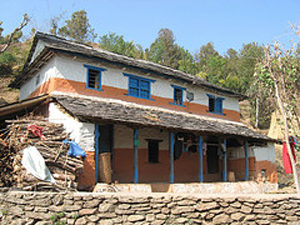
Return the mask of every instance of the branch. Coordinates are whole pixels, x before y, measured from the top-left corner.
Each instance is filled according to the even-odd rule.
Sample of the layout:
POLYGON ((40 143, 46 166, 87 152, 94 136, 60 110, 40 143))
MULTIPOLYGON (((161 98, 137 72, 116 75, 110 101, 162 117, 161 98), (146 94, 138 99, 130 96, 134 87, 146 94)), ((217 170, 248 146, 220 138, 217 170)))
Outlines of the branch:
POLYGON ((290 23, 290 25, 292 29, 298 37, 299 39, 300 37, 300 24, 297 25, 299 26, 294 25, 290 23))
POLYGON ((1 54, 6 51, 11 44, 13 39, 17 32, 21 31, 25 26, 29 23, 30 19, 27 14, 24 14, 22 23, 21 23, 19 27, 15 28, 15 29, 9 36, 9 38, 7 42, 4 47, 5 48, 0 49, 0 54, 1 54))

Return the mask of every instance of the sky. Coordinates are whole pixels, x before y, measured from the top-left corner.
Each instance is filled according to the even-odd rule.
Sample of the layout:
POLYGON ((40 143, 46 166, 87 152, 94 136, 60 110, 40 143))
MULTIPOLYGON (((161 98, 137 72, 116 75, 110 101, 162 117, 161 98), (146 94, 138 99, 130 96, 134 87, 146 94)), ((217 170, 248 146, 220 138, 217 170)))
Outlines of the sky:
POLYGON ((300 24, 300 0, 59 0, 0 0, 1 13, 0 20, 4 29, 4 34, 10 33, 21 22, 23 13, 27 13, 31 18, 31 23, 24 31, 25 35, 29 35, 32 27, 39 31, 46 32, 50 29, 50 18, 63 14, 62 25, 65 20, 70 18, 72 13, 82 9, 86 11, 91 25, 97 34, 101 36, 110 32, 114 32, 119 35, 123 35, 126 41, 133 41, 147 49, 156 38, 161 28, 168 28, 172 30, 176 39, 176 43, 193 53, 197 52, 203 44, 212 42, 219 53, 224 54, 230 48, 240 50, 245 43, 256 42, 263 45, 277 41, 288 47, 291 40, 298 41, 289 24, 300 24))

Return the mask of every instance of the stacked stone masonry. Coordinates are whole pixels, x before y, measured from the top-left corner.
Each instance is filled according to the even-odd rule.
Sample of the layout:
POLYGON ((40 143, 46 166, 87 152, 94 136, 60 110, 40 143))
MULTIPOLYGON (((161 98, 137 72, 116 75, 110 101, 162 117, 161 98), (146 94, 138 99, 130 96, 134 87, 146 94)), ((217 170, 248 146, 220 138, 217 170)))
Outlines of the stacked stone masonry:
POLYGON ((90 225, 95 224, 111 225, 116 224, 153 224, 157 225, 162 224, 224 224, 300 224, 300 195, 255 195, 225 196, 220 195, 200 196, 163 194, 157 193, 149 195, 115 194, 107 193, 108 194, 76 193, 48 193, 26 192, 5 192, 0 195, 1 224, 73 224, 77 225, 86 224, 90 225))

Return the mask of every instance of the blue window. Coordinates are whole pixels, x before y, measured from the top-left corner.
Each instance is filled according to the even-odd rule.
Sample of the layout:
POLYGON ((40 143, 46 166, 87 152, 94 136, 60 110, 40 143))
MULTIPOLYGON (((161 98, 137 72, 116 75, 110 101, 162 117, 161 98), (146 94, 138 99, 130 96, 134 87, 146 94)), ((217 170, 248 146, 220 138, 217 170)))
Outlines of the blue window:
POLYGON ((131 96, 137 97, 140 98, 153 100, 151 98, 151 83, 155 82, 155 80, 153 80, 137 76, 129 74, 123 73, 123 74, 129 78, 128 87, 128 95, 131 96))
POLYGON ((187 89, 179 86, 173 85, 171 85, 173 88, 174 89, 173 94, 173 103, 170 104, 172 104, 180 106, 185 107, 183 104, 183 91, 187 89))
POLYGON ((209 111, 208 109, 208 111, 212 113, 221 114, 223 114, 223 102, 224 98, 220 97, 216 97, 212 95, 208 94, 207 95, 209 99, 208 104, 209 111))
POLYGON ((102 88, 102 84, 101 77, 102 79, 101 73, 107 69, 105 69, 93 66, 88 65, 84 65, 85 68, 87 68, 87 76, 86 87, 90 89, 94 89, 96 90, 103 91, 102 88))

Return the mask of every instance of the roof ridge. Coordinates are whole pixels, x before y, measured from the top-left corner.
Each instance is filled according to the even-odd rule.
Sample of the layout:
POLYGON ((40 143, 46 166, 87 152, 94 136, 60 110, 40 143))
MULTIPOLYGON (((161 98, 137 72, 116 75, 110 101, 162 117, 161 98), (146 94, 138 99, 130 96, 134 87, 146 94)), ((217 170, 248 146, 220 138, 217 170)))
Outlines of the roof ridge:
POLYGON ((206 86, 205 87, 218 89, 220 91, 226 92, 233 95, 238 96, 243 98, 244 96, 240 94, 223 87, 211 83, 202 78, 192 74, 184 72, 174 68, 150 61, 142 59, 139 59, 116 53, 97 47, 92 46, 86 43, 81 42, 72 40, 68 40, 62 37, 46 33, 38 32, 37 31, 36 36, 36 37, 42 39, 48 39, 50 38, 56 41, 62 41, 67 44, 72 44, 92 50, 93 50, 101 54, 105 54, 108 56, 114 56, 130 62, 134 62, 141 63, 145 65, 156 67, 159 69, 162 69, 172 73, 176 73, 181 79, 188 80, 193 83, 195 83, 200 82, 202 86, 206 86))

